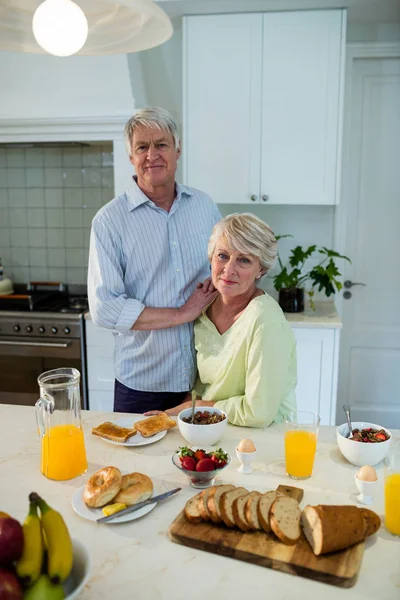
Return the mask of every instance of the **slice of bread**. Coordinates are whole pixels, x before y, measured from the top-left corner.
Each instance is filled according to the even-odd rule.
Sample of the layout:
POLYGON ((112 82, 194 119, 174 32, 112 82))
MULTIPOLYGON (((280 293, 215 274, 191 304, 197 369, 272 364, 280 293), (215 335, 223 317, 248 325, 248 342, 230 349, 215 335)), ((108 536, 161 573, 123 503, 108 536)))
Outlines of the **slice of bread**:
POLYGON ((221 523, 222 519, 219 508, 219 504, 221 495, 229 490, 235 489, 235 486, 228 484, 223 485, 218 485, 213 488, 210 492, 208 496, 207 504, 208 512, 212 521, 215 523, 221 523))
POLYGON ((247 521, 245 515, 245 508, 248 501, 249 500, 260 495, 261 492, 253 491, 245 495, 240 496, 233 502, 232 511, 234 521, 236 526, 244 532, 250 531, 251 527, 247 521))
POLYGON ((134 429, 124 428, 117 425, 111 422, 105 422, 92 429, 92 434, 112 441, 121 442, 125 442, 132 436, 136 435, 137 431, 134 429))
POLYGON ((184 508, 184 512, 186 519, 192 523, 198 523, 203 520, 199 510, 199 502, 202 492, 196 495, 189 500, 187 502, 184 508))
POLYGON ((160 414, 148 417, 133 424, 135 428, 145 438, 153 436, 162 431, 167 430, 176 426, 176 422, 170 417, 165 413, 160 414))
POLYGON ((269 491, 263 494, 262 494, 258 501, 257 508, 257 514, 259 522, 261 527, 265 532, 269 533, 271 530, 269 519, 269 515, 270 509, 273 503, 279 496, 283 496, 283 494, 277 491, 269 491))
POLYGON ((288 545, 292 545, 296 544, 300 537, 301 533, 300 525, 301 513, 298 503, 295 499, 289 497, 281 496, 276 499, 271 506, 269 514, 269 521, 271 529, 278 538, 284 543, 288 545))
POLYGON ((200 493, 198 503, 198 509, 200 514, 202 518, 202 520, 207 521, 211 520, 210 514, 208 510, 207 504, 209 495, 214 488, 214 485, 213 487, 205 489, 200 493))
POLYGON ((304 494, 304 490, 293 486, 279 485, 276 491, 283 493, 285 495, 295 499, 299 503, 300 503, 302 499, 304 494))
POLYGON ((325 505, 309 506, 304 507, 301 520, 304 533, 315 555, 324 554, 346 548, 363 540, 368 536, 376 532, 380 526, 380 517, 368 509, 361 509, 355 506, 351 506, 341 505, 337 506, 331 505, 325 505))
POLYGON ((258 495, 251 495, 248 499, 245 506, 244 513, 245 519, 250 529, 255 530, 261 530, 262 528, 258 516, 258 505, 262 495, 261 493, 258 495))
POLYGON ((231 528, 235 526, 235 522, 232 510, 234 501, 241 496, 248 494, 248 490, 242 487, 239 487, 223 493, 220 498, 219 505, 219 510, 223 521, 227 526, 231 528))

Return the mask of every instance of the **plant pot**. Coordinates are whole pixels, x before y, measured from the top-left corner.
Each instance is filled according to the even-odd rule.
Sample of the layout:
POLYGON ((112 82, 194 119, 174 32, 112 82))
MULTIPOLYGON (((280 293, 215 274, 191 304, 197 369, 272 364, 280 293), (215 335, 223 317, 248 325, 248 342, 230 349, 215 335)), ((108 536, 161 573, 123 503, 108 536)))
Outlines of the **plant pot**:
POLYGON ((279 290, 279 304, 283 311, 289 313, 304 312, 304 289, 300 288, 283 288, 279 290))

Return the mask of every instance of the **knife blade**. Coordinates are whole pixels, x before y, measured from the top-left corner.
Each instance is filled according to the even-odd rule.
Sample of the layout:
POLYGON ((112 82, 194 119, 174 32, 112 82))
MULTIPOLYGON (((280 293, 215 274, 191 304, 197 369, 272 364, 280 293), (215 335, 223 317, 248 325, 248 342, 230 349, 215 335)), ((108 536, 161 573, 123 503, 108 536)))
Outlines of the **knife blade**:
POLYGON ((175 488, 173 489, 156 496, 134 505, 128 507, 111 515, 106 516, 96 520, 97 523, 103 523, 108 522, 112 520, 117 517, 134 512, 147 505, 151 504, 156 503, 173 495, 181 490, 181 488, 175 488))

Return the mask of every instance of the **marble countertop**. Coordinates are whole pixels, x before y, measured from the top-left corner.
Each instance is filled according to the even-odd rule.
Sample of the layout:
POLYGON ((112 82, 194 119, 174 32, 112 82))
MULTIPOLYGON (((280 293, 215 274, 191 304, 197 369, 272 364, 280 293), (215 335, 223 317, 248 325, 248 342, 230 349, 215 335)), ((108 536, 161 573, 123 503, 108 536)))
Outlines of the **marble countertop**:
MULTIPOLYGON (((271 594, 274 600, 290 600, 297 598, 312 600, 338 600, 346 598, 353 600, 398 600, 400 596, 400 539, 391 536, 383 525, 376 535, 367 540, 359 578, 353 589, 344 589, 174 544, 168 537, 168 528, 188 499, 197 492, 188 485, 187 478, 172 465, 171 454, 184 442, 177 427, 169 431, 163 439, 147 446, 128 448, 112 445, 90 434, 91 427, 116 417, 113 413, 82 412, 89 466, 87 474, 70 481, 57 482, 46 479, 40 472, 40 444, 37 436, 34 408, 0 405, 0 508, 22 521, 27 514, 29 493, 36 490, 51 505, 63 514, 72 536, 81 540, 89 548, 93 562, 91 576, 80 597, 84 600, 117 600, 121 598, 138 598, 148 600, 218 600, 226 598, 230 600, 263 600, 271 594), (81 518, 72 510, 71 497, 96 469, 112 464, 122 470, 144 472, 168 490, 181 485, 182 492, 163 502, 141 519, 118 525, 99 525, 81 518)), ((293 484, 284 471, 283 428, 277 425, 265 430, 241 428, 228 425, 220 445, 233 457, 231 463, 221 474, 219 481, 262 491, 275 488, 280 484, 293 484), (240 439, 250 437, 258 448, 253 474, 240 475, 234 449, 240 439)), ((305 492, 303 503, 356 504, 357 491, 354 484, 355 467, 346 462, 337 449, 334 427, 321 427, 313 477, 300 483, 305 492)), ((377 466, 379 484, 372 510, 383 516, 383 466, 377 466)), ((394 436, 400 439, 400 431, 393 431, 394 436)))
MULTIPOLYGON (((342 321, 336 310, 335 306, 333 302, 315 302, 315 310, 311 309, 307 300, 304 312, 300 313, 283 313, 293 328, 327 328, 342 329, 342 321)), ((87 311, 84 316, 85 319, 91 319, 90 311, 87 311)))

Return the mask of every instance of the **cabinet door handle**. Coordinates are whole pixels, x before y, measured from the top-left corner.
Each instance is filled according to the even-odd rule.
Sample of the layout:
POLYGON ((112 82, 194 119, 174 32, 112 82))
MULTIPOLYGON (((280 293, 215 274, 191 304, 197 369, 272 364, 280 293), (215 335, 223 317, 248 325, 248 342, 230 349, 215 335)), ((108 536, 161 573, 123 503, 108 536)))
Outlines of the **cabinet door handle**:
POLYGON ((258 200, 258 196, 253 194, 253 195, 250 196, 250 199, 254 202, 256 202, 258 200))
POLYGON ((268 202, 269 198, 269 196, 265 194, 263 195, 262 196, 262 201, 264 202, 268 202))

